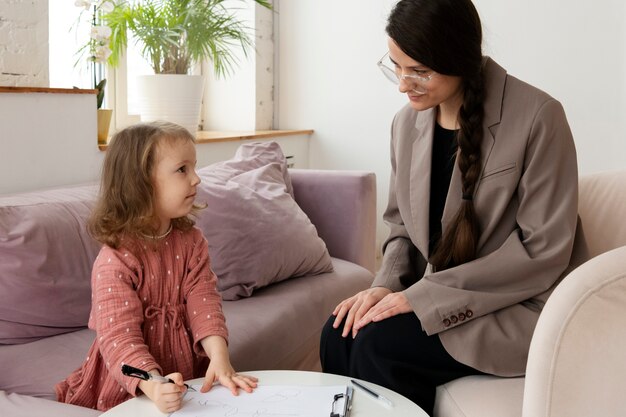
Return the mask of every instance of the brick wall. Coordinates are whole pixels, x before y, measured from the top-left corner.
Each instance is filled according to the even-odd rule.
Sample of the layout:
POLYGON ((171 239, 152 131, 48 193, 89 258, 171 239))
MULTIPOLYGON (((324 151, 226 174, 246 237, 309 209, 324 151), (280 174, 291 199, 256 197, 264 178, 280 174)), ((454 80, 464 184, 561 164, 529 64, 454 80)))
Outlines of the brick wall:
POLYGON ((48 0, 0 0, 0 85, 7 86, 42 87, 49 87, 48 29, 48 0))

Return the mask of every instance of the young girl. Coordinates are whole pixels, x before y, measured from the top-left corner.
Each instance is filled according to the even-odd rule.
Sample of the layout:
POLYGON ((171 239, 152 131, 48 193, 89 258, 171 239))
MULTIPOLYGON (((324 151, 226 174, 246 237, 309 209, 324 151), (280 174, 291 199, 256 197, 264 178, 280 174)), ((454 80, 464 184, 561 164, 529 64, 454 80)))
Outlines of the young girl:
POLYGON ((113 137, 104 161, 100 194, 89 225, 90 234, 104 245, 95 261, 92 274, 92 309, 88 326, 96 331, 96 338, 82 366, 55 387, 59 401, 102 410, 107 410, 142 392, 154 402, 161 412, 170 413, 179 409, 186 389, 183 380, 205 376, 202 392, 208 391, 216 380, 237 395, 238 387, 250 393, 256 385, 257 378, 236 374, 230 363, 227 347, 227 333, 215 276, 210 267, 207 242, 188 215, 195 210, 194 201, 200 178, 195 174, 196 155, 193 136, 185 129, 170 123, 156 122, 134 125, 121 131, 113 137), (124 376, 121 371, 123 363, 172 379, 174 383, 159 383, 124 376))

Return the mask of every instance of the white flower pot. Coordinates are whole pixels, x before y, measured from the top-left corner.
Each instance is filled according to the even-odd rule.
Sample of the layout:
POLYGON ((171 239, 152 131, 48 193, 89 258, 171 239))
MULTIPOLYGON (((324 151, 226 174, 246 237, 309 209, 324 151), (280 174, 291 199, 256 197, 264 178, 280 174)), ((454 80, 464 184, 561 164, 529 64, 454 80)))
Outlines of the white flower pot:
POLYGON ((201 104, 203 91, 203 77, 199 75, 159 74, 155 75, 145 75, 137 77, 138 106, 141 122, 164 120, 182 125, 193 133, 197 132, 200 119, 201 104))

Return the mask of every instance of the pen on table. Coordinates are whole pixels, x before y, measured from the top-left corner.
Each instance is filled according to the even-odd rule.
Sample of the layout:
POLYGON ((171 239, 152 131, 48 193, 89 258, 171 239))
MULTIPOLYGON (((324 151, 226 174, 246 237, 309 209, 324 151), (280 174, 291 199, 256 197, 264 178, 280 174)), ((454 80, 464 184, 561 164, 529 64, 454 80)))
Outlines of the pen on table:
POLYGON ((359 388, 376 399, 380 401, 389 407, 393 407, 393 404, 391 400, 358 382, 351 378, 351 382, 358 388, 359 388))
MULTIPOLYGON (((146 381, 151 380, 163 383, 175 383, 172 379, 168 378, 158 375, 150 374, 149 372, 124 364, 121 370, 124 375, 141 379, 146 381)), ((196 391, 194 388, 185 383, 184 385, 190 390, 196 391)))

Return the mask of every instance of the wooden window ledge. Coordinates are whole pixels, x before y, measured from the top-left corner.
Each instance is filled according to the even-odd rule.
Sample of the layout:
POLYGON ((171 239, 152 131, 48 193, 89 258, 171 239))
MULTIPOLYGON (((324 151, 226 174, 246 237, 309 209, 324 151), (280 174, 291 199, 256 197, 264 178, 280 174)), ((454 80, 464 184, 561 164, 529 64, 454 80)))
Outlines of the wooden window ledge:
MULTIPOLYGON (((311 129, 305 130, 271 130, 249 131, 198 131, 196 134, 196 143, 199 144, 225 142, 230 142, 246 140, 265 139, 269 139, 277 137, 304 135, 310 135, 315 131, 311 129)), ((104 151, 107 147, 107 145, 98 145, 99 149, 104 151)))

